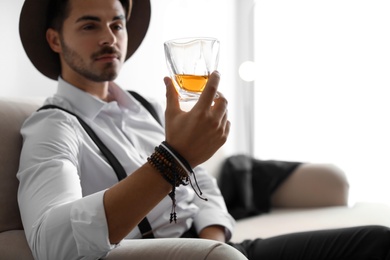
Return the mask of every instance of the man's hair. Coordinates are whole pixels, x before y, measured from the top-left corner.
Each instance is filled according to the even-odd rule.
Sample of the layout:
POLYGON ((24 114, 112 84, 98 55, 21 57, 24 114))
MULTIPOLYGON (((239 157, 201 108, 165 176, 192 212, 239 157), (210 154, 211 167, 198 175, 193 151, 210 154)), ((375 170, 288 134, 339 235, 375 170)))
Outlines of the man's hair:
POLYGON ((62 31, 63 24, 66 19, 69 15, 70 13, 70 9, 69 0, 50 0, 47 14, 47 28, 52 28, 60 32, 62 31))
MULTIPOLYGON (((62 31, 63 24, 65 20, 69 16, 71 8, 70 3, 69 5, 69 0, 50 0, 47 14, 47 28, 52 28, 57 31, 60 32, 62 31)), ((121 3, 125 11, 126 16, 127 18, 130 10, 130 6, 129 5, 130 1, 124 0, 119 0, 121 3)))

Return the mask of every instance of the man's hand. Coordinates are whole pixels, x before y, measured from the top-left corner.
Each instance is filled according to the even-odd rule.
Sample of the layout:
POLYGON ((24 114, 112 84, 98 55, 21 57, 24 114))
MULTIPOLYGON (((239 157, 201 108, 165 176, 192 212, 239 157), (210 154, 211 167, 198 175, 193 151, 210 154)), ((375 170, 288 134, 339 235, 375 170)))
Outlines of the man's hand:
POLYGON ((167 106, 165 114, 166 122, 166 141, 194 167, 202 163, 208 159, 226 142, 230 128, 230 123, 227 118, 227 101, 221 93, 217 92, 220 76, 218 72, 213 72, 210 77, 204 90, 195 106, 188 113, 181 110, 178 98, 178 94, 170 78, 163 78, 167 88, 167 106))
POLYGON ((205 239, 209 239, 218 241, 222 242, 226 242, 225 232, 225 228, 223 226, 216 225, 212 226, 209 226, 200 231, 199 237, 205 239))

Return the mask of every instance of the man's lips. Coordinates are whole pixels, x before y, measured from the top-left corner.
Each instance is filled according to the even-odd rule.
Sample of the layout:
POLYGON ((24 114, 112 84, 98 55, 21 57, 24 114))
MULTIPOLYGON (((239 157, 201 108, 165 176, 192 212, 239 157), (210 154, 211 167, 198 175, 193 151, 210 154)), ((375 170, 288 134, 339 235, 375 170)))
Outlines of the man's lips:
POLYGON ((99 56, 94 60, 99 61, 107 62, 109 61, 113 61, 117 59, 119 59, 118 55, 112 54, 108 54, 106 55, 99 56))

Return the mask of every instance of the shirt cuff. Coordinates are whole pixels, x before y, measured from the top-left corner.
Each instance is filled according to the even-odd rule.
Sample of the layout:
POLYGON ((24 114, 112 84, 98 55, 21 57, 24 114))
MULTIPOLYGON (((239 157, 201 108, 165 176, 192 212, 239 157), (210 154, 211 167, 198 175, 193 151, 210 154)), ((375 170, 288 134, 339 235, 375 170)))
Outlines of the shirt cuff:
POLYGON ((79 255, 85 255, 102 257, 117 246, 110 244, 108 236, 108 229, 104 206, 103 203, 104 190, 91 195, 87 196, 73 204, 70 214, 72 228, 79 255))

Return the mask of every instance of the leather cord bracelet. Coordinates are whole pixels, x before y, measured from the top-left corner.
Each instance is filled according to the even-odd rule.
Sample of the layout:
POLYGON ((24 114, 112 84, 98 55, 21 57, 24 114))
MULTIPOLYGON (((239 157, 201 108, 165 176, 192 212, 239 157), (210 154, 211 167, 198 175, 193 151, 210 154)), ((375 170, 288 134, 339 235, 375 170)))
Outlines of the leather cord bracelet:
POLYGON ((203 194, 198 184, 195 173, 194 172, 187 160, 185 159, 165 141, 163 141, 161 145, 162 146, 168 151, 171 153, 171 154, 177 161, 182 167, 186 169, 188 174, 190 178, 188 180, 192 187, 198 197, 206 201, 207 201, 207 198, 202 197, 203 194), (191 180, 191 176, 195 177, 194 178, 194 180, 198 190, 198 192, 196 191, 191 180))
POLYGON ((195 173, 188 162, 176 151, 165 141, 159 146, 155 147, 155 151, 151 156, 147 158, 148 163, 157 170, 168 183, 172 185, 172 190, 169 194, 172 201, 172 208, 170 218, 170 223, 174 221, 176 223, 177 221, 175 192, 177 187, 181 185, 186 185, 191 184, 191 186, 198 197, 206 201, 208 199, 201 197, 202 193, 196 179, 195 173), (193 176, 197 187, 199 191, 196 191, 191 180, 191 176, 193 176))

